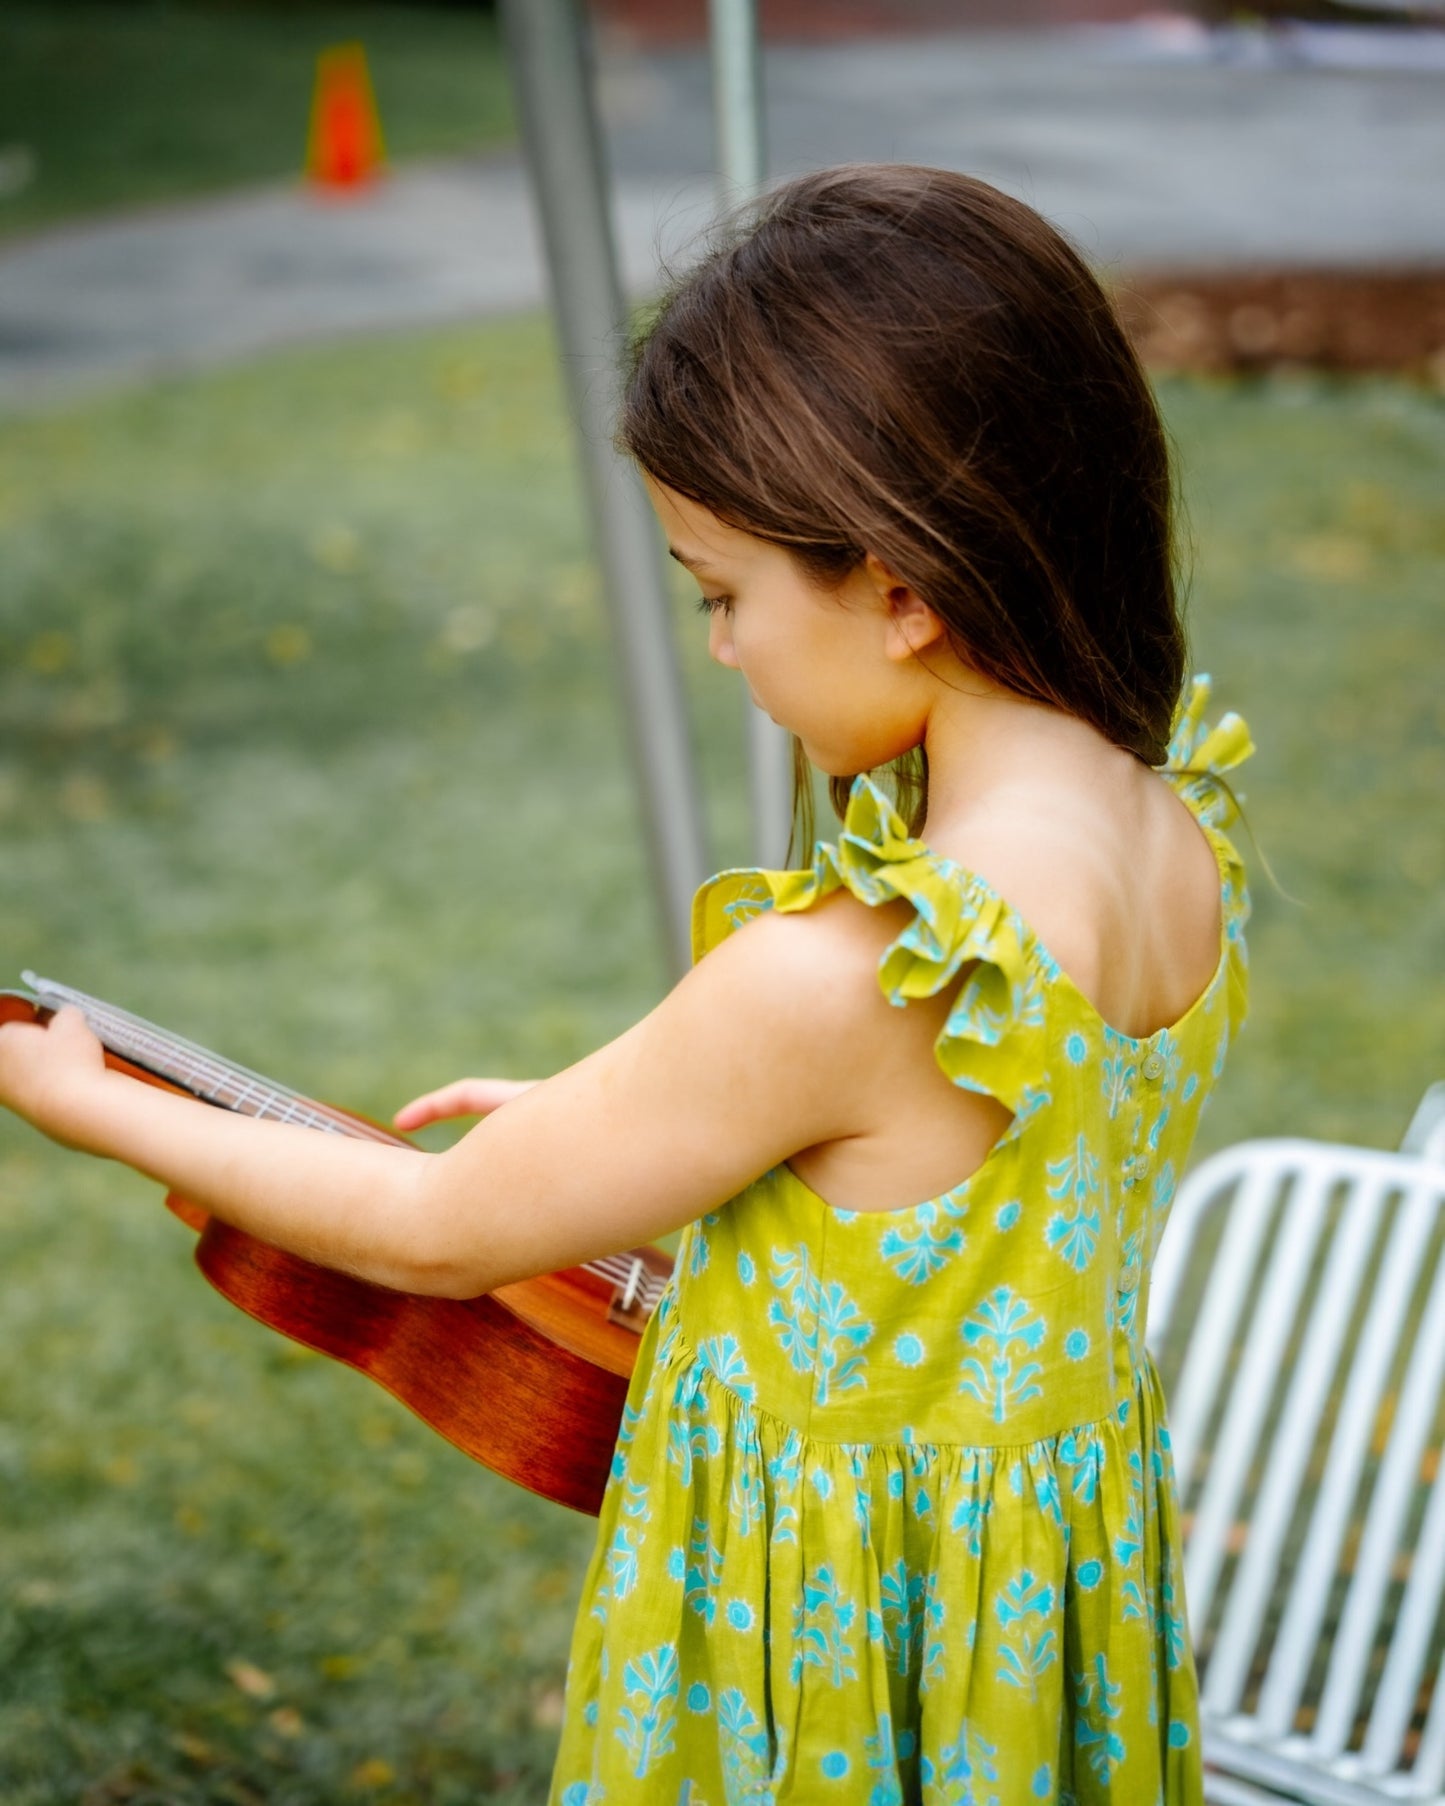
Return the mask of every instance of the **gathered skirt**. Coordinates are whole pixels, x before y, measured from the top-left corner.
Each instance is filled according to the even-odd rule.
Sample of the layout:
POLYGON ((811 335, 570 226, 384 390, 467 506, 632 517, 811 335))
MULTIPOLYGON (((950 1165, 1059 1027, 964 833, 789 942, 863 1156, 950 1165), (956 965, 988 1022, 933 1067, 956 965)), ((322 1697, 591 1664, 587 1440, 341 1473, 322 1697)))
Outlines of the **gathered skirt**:
POLYGON ((655 1801, 675 1806, 782 1806, 786 1802, 912 1806, 1103 1806, 1200 1806, 1203 1795, 1196 1678, 1185 1613, 1177 1498, 1158 1376, 1146 1351, 1132 1394, 1111 1414, 1035 1442, 989 1446, 815 1441, 730 1387, 716 1360, 702 1359, 673 1324, 627 1410, 584 1584, 568 1668, 565 1717, 548 1806, 602 1806, 655 1801))

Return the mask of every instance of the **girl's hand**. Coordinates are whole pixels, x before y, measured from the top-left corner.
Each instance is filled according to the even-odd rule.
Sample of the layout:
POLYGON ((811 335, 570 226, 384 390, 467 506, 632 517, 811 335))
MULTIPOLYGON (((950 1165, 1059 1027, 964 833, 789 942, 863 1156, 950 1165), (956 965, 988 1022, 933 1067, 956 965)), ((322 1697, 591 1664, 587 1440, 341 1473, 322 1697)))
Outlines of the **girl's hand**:
POLYGON ((539 1081, 520 1081, 497 1078, 464 1078, 430 1093, 425 1094, 404 1105, 394 1116, 394 1126, 404 1131, 417 1129, 429 1123, 464 1116, 485 1116, 506 1102, 533 1087, 539 1081))
POLYGON ((48 1137, 73 1148, 88 1148, 86 1129, 99 1088, 107 1082, 103 1048, 78 1009, 66 1005, 45 1025, 11 1022, 0 1027, 0 1103, 24 1118, 48 1137))

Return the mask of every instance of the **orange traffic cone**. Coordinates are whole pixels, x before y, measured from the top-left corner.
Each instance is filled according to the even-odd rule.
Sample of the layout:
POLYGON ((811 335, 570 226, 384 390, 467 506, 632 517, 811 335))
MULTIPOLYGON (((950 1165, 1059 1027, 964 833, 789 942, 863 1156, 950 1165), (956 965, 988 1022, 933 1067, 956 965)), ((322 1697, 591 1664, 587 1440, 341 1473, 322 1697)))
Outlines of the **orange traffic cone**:
POLYGON ((314 186, 330 191, 351 191, 371 183, 384 166, 384 147, 364 48, 359 42, 335 46, 320 53, 312 105, 307 156, 307 173, 314 186))

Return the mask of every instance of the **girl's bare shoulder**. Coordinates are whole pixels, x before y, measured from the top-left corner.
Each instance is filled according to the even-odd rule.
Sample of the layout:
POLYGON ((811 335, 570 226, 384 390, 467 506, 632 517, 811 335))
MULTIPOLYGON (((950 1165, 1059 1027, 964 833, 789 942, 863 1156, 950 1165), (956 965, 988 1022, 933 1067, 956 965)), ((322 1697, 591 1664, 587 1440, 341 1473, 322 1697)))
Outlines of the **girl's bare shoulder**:
POLYGON ((1171 785, 1151 769, 1136 766, 1117 786, 1040 791, 1026 808, 990 810, 956 837, 952 852, 1008 903, 1023 924, 1105 1021, 1129 1034, 1146 1034, 1177 1019, 1210 978, 1220 953, 1220 872, 1213 847, 1171 785))
POLYGON ((870 1113, 881 1073, 894 1067, 932 1066, 932 1046, 950 1006, 951 986, 937 997, 914 999, 905 1010, 892 1006, 879 977, 884 954, 916 917, 913 906, 902 898, 867 904, 843 888, 796 912, 766 910, 716 948, 702 964, 719 959, 714 986, 720 1000, 755 999, 752 1006, 772 1045, 763 1057, 779 1053, 786 1062, 802 1057, 838 1103, 840 1124, 852 1124, 864 1099, 864 1114, 870 1113))
POLYGON ((741 985, 763 997, 772 997, 789 1014, 802 1011, 827 1034, 846 1026, 860 1005, 879 992, 877 969, 883 953, 913 917, 909 905, 898 900, 867 906, 846 890, 838 890, 800 910, 766 909, 726 938, 707 955, 697 970, 712 965, 720 984, 741 985))

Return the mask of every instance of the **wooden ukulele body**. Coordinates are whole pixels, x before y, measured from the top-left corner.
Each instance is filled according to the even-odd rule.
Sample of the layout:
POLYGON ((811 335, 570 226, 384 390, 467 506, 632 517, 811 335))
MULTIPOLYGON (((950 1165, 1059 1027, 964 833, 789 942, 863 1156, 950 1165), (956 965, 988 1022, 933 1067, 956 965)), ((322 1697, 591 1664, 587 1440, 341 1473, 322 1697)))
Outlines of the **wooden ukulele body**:
MULTIPOLYGON (((549 1273, 464 1301, 401 1292, 306 1261, 226 1224, 173 1193, 166 1200, 170 1210, 197 1231, 196 1262, 212 1285, 247 1314, 301 1344, 343 1362, 376 1381, 456 1446, 496 1472, 572 1509, 597 1514, 606 1484, 626 1393, 650 1307, 673 1267, 667 1252, 651 1245, 628 1251, 646 1276, 646 1286, 624 1312, 616 1278, 582 1267, 549 1273)), ((0 1020, 44 1021, 53 1012, 20 993, 0 992, 0 1020)), ((192 1096, 185 1088, 108 1048, 106 1064, 148 1084, 192 1096)), ((312 1103, 313 1110, 371 1139, 398 1142, 405 1139, 347 1112, 312 1103)))

